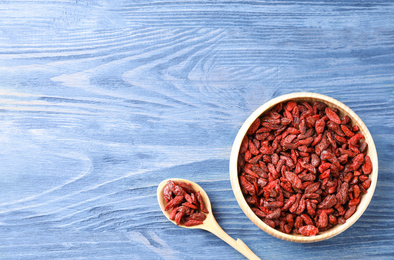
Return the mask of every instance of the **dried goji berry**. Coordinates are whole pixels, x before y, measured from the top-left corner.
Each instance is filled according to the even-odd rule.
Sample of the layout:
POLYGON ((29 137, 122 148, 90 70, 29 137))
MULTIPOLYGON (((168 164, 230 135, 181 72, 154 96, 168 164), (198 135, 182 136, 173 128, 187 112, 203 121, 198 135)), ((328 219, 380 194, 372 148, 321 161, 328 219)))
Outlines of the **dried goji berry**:
POLYGON ((351 206, 355 206, 359 204, 361 198, 359 197, 357 198, 355 198, 349 201, 348 204, 349 208, 351 206))
POLYGON ((257 118, 251 125, 249 129, 248 130, 248 134, 250 135, 256 132, 256 131, 260 125, 260 118, 257 118))
POLYGON ((339 117, 331 108, 327 107, 326 108, 325 110, 326 114, 330 120, 337 124, 341 124, 341 121, 339 117))
POLYGON ((193 226, 203 224, 203 221, 196 220, 190 219, 188 220, 186 220, 183 224, 186 226, 193 226))
POLYGON ((307 200, 306 202, 306 206, 308 214, 313 217, 315 214, 315 209, 314 209, 310 200, 307 200))
POLYGON ((198 209, 196 205, 193 204, 188 202, 185 202, 181 205, 194 209, 198 209))
POLYGON ((312 225, 305 225, 307 226, 303 226, 299 228, 300 235, 301 234, 305 236, 315 236, 319 231, 320 230, 316 227, 312 225))
POLYGON ((171 220, 175 220, 175 216, 177 212, 177 207, 172 209, 169 217, 171 220))
POLYGON ((296 201, 296 195, 292 195, 287 201, 282 208, 282 211, 287 211, 296 201))
POLYGON ((317 120, 315 125, 315 129, 317 134, 322 134, 324 130, 325 126, 325 122, 323 118, 322 118, 318 120, 317 120))
POLYGON ((345 125, 341 124, 340 126, 342 130, 346 136, 351 137, 355 135, 355 133, 354 133, 345 125))
POLYGON ((371 179, 368 179, 362 182, 362 186, 364 189, 368 189, 370 187, 371 183, 371 179))
POLYGON ((318 190, 320 186, 320 182, 315 182, 311 184, 306 187, 304 192, 307 193, 313 193, 317 190, 318 190))
POLYGON ((365 142, 361 142, 363 143, 360 143, 359 150, 362 154, 363 153, 367 150, 368 146, 369 145, 365 142))
POLYGON ((167 203, 172 199, 172 192, 169 186, 167 184, 163 191, 164 195, 164 198, 167 203))
POLYGON ((174 198, 166 205, 164 210, 167 211, 177 206, 181 203, 184 198, 184 196, 177 196, 174 198))
POLYGON ((302 188, 302 183, 298 176, 294 173, 289 171, 286 171, 284 174, 287 180, 291 183, 293 187, 300 189, 302 188))
POLYGON ((301 214, 300 216, 303 220, 306 225, 312 225, 314 224, 313 221, 308 214, 301 214))
POLYGON ((295 101, 289 101, 286 106, 286 110, 291 111, 292 111, 297 104, 295 101))
POLYGON ((296 196, 296 200, 289 209, 290 212, 293 213, 298 209, 299 203, 302 195, 299 193, 297 193, 296 196))
POLYGON ((356 208, 355 204, 354 206, 350 206, 348 210, 346 212, 344 218, 347 219, 351 217, 354 213, 356 209, 356 208))
POLYGON ((206 219, 206 215, 203 213, 194 213, 189 216, 191 220, 192 219, 195 220, 204 221, 206 219))
POLYGON ((263 217, 263 218, 267 216, 267 214, 262 211, 258 208, 252 208, 252 210, 257 216, 262 217, 263 217))
POLYGON ((266 219, 278 219, 280 217, 281 209, 277 208, 278 209, 274 209, 271 213, 266 215, 266 219))
POLYGON ((190 183, 180 182, 178 185, 185 191, 190 194, 190 193, 194 193, 195 191, 191 186, 191 184, 190 183))
POLYGON ((336 199, 335 195, 330 195, 326 196, 322 202, 318 205, 318 208, 325 209, 331 208, 332 207, 337 203, 337 199, 336 199))
POLYGON ((210 213, 209 212, 206 207, 204 202, 199 191, 197 191, 196 194, 196 196, 200 206, 200 210, 205 213, 208 214, 206 213, 210 213))
POLYGON ((181 212, 177 212, 175 216, 175 221, 177 225, 180 225, 182 217, 183 217, 185 213, 181 212))
POLYGON ((303 219, 299 216, 298 215, 295 219, 294 227, 297 229, 301 228, 303 225, 303 219))
POLYGON ((348 144, 353 145, 353 146, 357 145, 360 140, 364 138, 364 136, 362 134, 358 133, 356 134, 348 140, 348 144))
POLYGON ((324 211, 322 211, 319 215, 318 224, 317 222, 318 227, 323 228, 327 227, 328 223, 328 216, 326 212, 324 211))
POLYGON ((353 158, 352 163, 350 166, 354 171, 358 170, 358 169, 364 162, 364 154, 361 153, 359 154, 353 158))
POLYGON ((372 163, 370 158, 367 154, 364 159, 364 165, 362 166, 362 170, 364 174, 370 174, 372 171, 372 163))
POLYGON ((301 197, 297 210, 294 212, 298 215, 299 215, 305 210, 306 206, 305 198, 303 197, 301 197))

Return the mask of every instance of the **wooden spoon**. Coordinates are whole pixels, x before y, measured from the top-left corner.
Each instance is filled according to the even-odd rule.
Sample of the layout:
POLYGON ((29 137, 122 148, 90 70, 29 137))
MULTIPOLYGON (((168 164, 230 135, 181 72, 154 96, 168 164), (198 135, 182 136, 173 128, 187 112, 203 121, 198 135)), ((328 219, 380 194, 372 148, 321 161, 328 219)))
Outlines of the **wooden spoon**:
MULTIPOLYGON (((209 212, 206 219, 204 220, 203 224, 194 226, 190 226, 178 225, 185 228, 194 229, 202 229, 210 232, 214 234, 220 238, 242 254, 249 259, 261 259, 253 253, 246 245, 243 241, 239 239, 235 240, 228 235, 219 225, 212 214, 212 210, 210 201, 208 196, 204 190, 197 184, 193 182, 183 179, 170 179, 176 182, 181 182, 190 183, 192 188, 196 191, 200 191, 203 200, 209 212)), ((164 211, 165 205, 163 189, 167 184, 168 180, 163 180, 159 185, 157 191, 157 196, 160 207, 163 213, 170 221, 176 225, 175 221, 169 219, 170 212, 164 211)))

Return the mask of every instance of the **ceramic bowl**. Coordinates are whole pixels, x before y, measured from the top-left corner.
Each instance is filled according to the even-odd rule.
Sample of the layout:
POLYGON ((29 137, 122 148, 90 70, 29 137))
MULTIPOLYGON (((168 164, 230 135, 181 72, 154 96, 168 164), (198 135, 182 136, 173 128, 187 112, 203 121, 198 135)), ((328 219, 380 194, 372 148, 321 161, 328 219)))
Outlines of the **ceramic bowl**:
POLYGON ((321 94, 301 92, 284 95, 273 99, 264 104, 253 112, 242 125, 234 141, 231 153, 229 169, 230 169, 230 178, 233 191, 237 201, 243 211, 246 215, 254 224, 267 233, 277 238, 288 241, 304 243, 315 242, 325 240, 333 237, 343 232, 355 223, 361 216, 369 204, 373 196, 377 181, 378 173, 378 161, 376 148, 372 137, 364 122, 350 108, 335 99, 321 94), (324 232, 320 232, 314 236, 304 236, 297 234, 287 234, 273 228, 264 223, 251 209, 245 199, 240 187, 238 172, 238 157, 241 143, 249 128, 256 118, 272 108, 279 103, 291 100, 312 102, 316 101, 320 101, 332 108, 337 108, 340 116, 348 115, 351 119, 352 124, 358 125, 360 129, 359 132, 363 134, 365 138, 364 141, 368 143, 368 147, 367 154, 371 159, 373 166, 373 170, 369 177, 372 181, 367 193, 363 195, 355 213, 341 225, 339 224, 324 232))

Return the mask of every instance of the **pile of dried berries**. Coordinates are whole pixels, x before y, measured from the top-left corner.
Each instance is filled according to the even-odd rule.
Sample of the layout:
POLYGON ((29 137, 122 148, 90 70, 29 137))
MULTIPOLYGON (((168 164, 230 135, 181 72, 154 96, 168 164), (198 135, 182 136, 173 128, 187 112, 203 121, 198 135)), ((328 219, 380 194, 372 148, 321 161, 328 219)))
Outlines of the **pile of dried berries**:
POLYGON ((285 233, 294 233, 309 236, 315 235, 319 232, 327 230, 336 225, 345 223, 355 212, 360 201, 360 195, 366 193, 372 182, 368 176, 372 171, 372 161, 366 153, 368 144, 360 141, 365 137, 359 132, 359 126, 352 126, 350 117, 346 115, 341 119, 338 115, 338 110, 318 101, 312 104, 307 102, 297 102, 293 100, 277 104, 274 108, 257 118, 248 130, 241 144, 238 160, 239 179, 242 191, 247 202, 255 214, 261 218, 266 224, 285 233))
POLYGON ((166 203, 167 203, 164 210, 166 211, 171 210, 170 215, 170 219, 175 221, 177 225, 182 224, 186 226, 193 226, 203 224, 203 222, 206 218, 205 214, 209 213, 207 209, 201 196, 200 191, 196 191, 192 188, 190 183, 180 182, 178 183, 169 179, 164 189, 164 198, 166 203))

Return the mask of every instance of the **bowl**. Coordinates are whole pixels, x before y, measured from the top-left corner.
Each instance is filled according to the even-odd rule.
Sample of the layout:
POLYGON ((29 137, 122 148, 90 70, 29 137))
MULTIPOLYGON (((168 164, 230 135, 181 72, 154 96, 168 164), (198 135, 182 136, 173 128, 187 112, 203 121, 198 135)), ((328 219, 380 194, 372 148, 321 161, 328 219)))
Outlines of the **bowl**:
POLYGON ((300 92, 280 96, 269 101, 254 111, 243 124, 238 133, 233 144, 231 153, 229 169, 230 169, 230 178, 233 191, 237 201, 242 210, 251 221, 258 227, 267 233, 277 238, 284 240, 293 242, 306 243, 321 241, 331 238, 343 232, 355 223, 361 216, 368 206, 373 196, 377 181, 378 173, 378 160, 376 148, 372 136, 364 123, 351 109, 342 103, 330 97, 316 93, 300 92), (290 100, 311 102, 318 101, 325 103, 328 107, 337 108, 340 117, 347 115, 350 117, 353 125, 358 125, 360 133, 364 135, 364 141, 368 143, 367 155, 370 157, 373 167, 372 173, 368 176, 371 180, 371 184, 366 194, 361 195, 361 200, 354 214, 343 224, 338 224, 326 231, 320 232, 314 236, 305 236, 298 234, 287 234, 273 228, 263 222, 251 209, 245 199, 240 186, 238 172, 238 156, 242 141, 252 123, 261 115, 272 108, 278 103, 285 102, 290 100))

